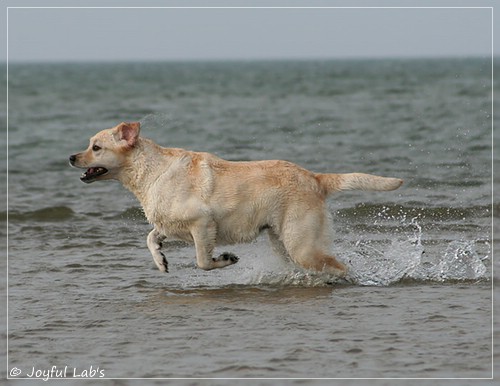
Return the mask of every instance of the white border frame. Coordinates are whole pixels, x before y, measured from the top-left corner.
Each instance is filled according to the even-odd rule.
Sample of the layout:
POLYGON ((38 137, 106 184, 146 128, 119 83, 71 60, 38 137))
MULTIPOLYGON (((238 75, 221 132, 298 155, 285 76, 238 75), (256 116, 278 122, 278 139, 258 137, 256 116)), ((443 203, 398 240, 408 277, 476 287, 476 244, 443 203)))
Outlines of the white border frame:
MULTIPOLYGON (((494 263, 494 141, 494 7, 472 6, 460 6, 456 7, 448 6, 423 6, 419 7, 409 6, 384 6, 380 7, 372 6, 367 7, 357 6, 348 7, 344 6, 261 6, 181 6, 146 6, 142 7, 134 6, 72 6, 6 6, 6 71, 7 75, 6 94, 6 158, 7 205, 6 228, 7 243, 6 258, 6 329, 6 362, 7 380, 26 379, 30 380, 33 378, 11 376, 9 365, 9 277, 8 273, 9 253, 9 151, 9 33, 9 9, 305 9, 491 9, 491 125, 491 257, 491 377, 471 378, 371 378, 364 377, 358 378, 265 378, 261 377, 235 378, 201 378, 197 377, 181 378, 116 378, 89 378, 96 380, 204 380, 425 380, 494 380, 494 263)), ((70 380, 74 378, 56 378, 62 380, 70 380)))

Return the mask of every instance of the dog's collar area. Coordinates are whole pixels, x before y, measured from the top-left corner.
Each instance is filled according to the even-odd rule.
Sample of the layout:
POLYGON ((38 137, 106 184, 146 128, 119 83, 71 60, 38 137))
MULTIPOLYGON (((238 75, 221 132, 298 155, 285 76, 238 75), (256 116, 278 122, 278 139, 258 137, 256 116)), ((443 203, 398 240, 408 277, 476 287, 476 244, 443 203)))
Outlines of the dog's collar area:
POLYGON ((107 169, 103 167, 91 167, 93 168, 89 168, 81 175, 80 180, 86 183, 88 183, 93 182, 96 178, 105 174, 109 172, 108 171, 107 169))

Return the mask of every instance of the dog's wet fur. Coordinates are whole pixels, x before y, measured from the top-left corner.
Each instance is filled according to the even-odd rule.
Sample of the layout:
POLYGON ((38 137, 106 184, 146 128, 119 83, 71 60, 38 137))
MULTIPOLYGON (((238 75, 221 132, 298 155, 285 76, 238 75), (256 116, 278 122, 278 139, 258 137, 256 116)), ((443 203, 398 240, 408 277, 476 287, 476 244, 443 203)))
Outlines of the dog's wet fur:
POLYGON ((70 156, 70 165, 86 170, 80 178, 85 183, 104 180, 118 180, 138 198, 149 221, 154 227, 147 237, 147 245, 160 271, 168 272, 168 263, 161 249, 163 241, 170 240, 181 240, 195 243, 197 266, 205 270, 225 267, 237 263, 239 258, 229 252, 213 258, 214 246, 248 242, 253 240, 263 231, 267 231, 274 250, 305 269, 330 273, 338 277, 345 277, 346 267, 329 252, 331 231, 330 218, 325 200, 330 193, 346 190, 365 190, 388 191, 400 188, 402 179, 381 177, 362 173, 334 174, 320 174, 311 172, 290 162, 278 160, 243 162, 226 161, 210 153, 188 151, 180 148, 163 148, 148 139, 140 137, 140 122, 120 124, 113 128, 104 130, 91 137, 88 150, 70 156))

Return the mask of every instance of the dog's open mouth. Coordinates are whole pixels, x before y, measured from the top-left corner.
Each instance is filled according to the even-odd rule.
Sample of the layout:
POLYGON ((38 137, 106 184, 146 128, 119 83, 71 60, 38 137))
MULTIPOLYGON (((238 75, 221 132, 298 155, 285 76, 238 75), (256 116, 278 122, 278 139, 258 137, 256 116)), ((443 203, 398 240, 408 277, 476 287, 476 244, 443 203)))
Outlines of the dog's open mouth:
POLYGON ((108 173, 107 169, 103 167, 91 167, 93 168, 89 168, 81 175, 80 179, 84 182, 87 183, 93 182, 96 178, 105 174, 108 173))

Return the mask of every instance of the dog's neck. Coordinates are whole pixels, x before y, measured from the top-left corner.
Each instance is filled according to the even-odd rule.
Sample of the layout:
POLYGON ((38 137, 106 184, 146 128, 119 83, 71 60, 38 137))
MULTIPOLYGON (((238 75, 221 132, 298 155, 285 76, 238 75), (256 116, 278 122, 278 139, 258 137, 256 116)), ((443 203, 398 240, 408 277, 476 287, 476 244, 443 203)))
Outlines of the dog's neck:
POLYGON ((168 157, 158 157, 158 152, 163 154, 169 150, 159 146, 149 139, 139 138, 138 142, 130 152, 128 156, 128 163, 122 169, 117 178, 122 184, 136 196, 143 206, 146 204, 147 194, 150 186, 155 183, 160 176, 168 169, 170 163, 168 157))

